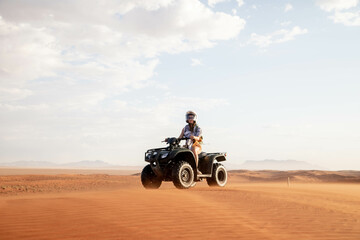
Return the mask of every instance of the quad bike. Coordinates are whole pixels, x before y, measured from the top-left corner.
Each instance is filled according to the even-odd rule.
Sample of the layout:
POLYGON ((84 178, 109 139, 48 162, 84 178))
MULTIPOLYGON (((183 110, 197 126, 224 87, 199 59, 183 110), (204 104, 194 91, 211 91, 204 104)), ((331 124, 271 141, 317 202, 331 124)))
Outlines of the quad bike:
POLYGON ((144 167, 141 174, 141 181, 144 187, 148 189, 158 189, 163 181, 172 181, 176 188, 185 189, 195 186, 197 182, 206 179, 209 186, 215 186, 224 187, 227 182, 227 171, 223 165, 218 162, 226 161, 226 153, 209 153, 201 152, 199 155, 199 161, 198 168, 201 174, 197 173, 195 158, 191 150, 184 146, 180 146, 180 142, 183 140, 187 140, 187 138, 183 138, 179 139, 174 137, 173 138, 169 138, 165 141, 168 145, 168 147, 151 149, 147 150, 145 154, 145 161, 150 163, 144 167))

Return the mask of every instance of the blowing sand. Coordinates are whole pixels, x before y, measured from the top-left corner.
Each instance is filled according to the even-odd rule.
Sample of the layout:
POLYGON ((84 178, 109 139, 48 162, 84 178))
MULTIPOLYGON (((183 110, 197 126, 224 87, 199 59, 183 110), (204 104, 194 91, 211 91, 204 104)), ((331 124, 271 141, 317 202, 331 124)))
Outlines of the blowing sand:
MULTIPOLYGON (((333 183, 315 182, 307 183, 295 181, 288 187, 285 181, 278 181, 245 182, 243 173, 233 172, 230 176, 228 185, 224 188, 209 188, 205 182, 198 183, 195 188, 187 190, 176 190, 171 183, 165 183, 157 190, 143 190, 138 176, 82 175, 42 175, 0 176, 0 239, 137 239, 312 239, 360 239, 360 183, 333 183)), ((246 175, 253 175, 246 171, 246 175)), ((267 179, 261 175, 262 180, 267 179)))

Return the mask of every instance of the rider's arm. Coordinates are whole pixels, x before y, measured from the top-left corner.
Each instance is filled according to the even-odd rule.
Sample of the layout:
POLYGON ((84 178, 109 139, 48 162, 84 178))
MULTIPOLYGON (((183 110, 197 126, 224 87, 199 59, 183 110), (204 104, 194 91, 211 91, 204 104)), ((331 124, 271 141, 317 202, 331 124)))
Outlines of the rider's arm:
POLYGON ((197 141, 199 141, 201 139, 202 131, 200 127, 197 127, 195 133, 191 138, 197 141))
POLYGON ((200 139, 200 137, 196 136, 192 136, 192 139, 196 139, 194 140, 199 141, 200 139))
POLYGON ((184 134, 184 128, 183 128, 179 137, 179 138, 183 138, 184 134))

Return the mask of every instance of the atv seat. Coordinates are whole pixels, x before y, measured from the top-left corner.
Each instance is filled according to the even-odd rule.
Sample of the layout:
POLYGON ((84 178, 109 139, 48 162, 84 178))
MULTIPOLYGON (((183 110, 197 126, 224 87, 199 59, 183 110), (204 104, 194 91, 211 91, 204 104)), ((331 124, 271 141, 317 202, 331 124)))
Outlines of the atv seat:
POLYGON ((199 159, 202 158, 203 158, 207 156, 207 153, 206 152, 202 152, 198 155, 199 159))

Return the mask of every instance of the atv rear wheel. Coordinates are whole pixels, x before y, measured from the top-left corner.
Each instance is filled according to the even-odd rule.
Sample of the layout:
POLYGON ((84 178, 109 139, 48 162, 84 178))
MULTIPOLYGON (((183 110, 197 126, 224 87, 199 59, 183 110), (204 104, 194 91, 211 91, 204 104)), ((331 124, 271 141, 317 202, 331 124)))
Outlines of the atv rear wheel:
POLYGON ((176 163, 173 169, 172 174, 173 183, 175 186, 176 187, 180 189, 185 189, 189 188, 193 186, 194 178, 194 172, 191 166, 188 162, 182 161, 180 161, 176 163))
POLYGON ((162 179, 156 176, 151 167, 150 164, 144 167, 141 174, 141 181, 143 186, 147 189, 155 189, 159 188, 162 182, 162 179))
POLYGON ((213 166, 212 178, 207 178, 207 182, 209 186, 216 186, 223 187, 226 185, 227 181, 227 171, 223 165, 219 163, 214 163, 213 166))

